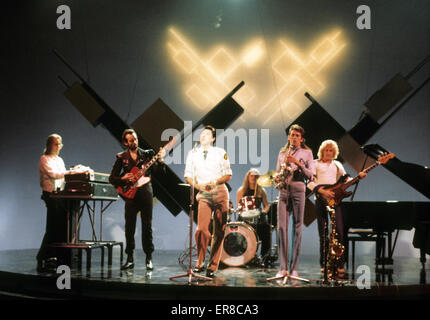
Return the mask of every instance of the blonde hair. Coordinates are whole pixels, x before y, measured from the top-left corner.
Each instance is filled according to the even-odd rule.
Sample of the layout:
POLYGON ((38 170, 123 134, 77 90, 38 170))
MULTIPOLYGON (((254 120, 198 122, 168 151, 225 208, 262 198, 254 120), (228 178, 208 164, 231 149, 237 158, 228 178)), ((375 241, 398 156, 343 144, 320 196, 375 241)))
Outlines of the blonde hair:
MULTIPOLYGON (((245 194, 249 189, 249 175, 252 173, 258 173, 256 174, 260 175, 259 169, 251 168, 246 174, 245 176, 241 187, 244 193, 245 194)), ((263 195, 263 190, 265 190, 256 183, 256 196, 259 197, 259 196, 262 197, 263 195)))
POLYGON ((52 154, 52 145, 56 142, 54 141, 58 140, 62 146, 62 137, 59 135, 55 133, 50 135, 49 135, 46 141, 46 147, 44 150, 44 155, 48 155, 52 154))
POLYGON ((339 153, 339 148, 336 142, 333 140, 328 139, 328 140, 323 141, 320 146, 318 152, 318 159, 321 160, 323 156, 323 153, 326 148, 330 146, 332 146, 334 150, 334 155, 333 159, 335 159, 338 157, 339 153))

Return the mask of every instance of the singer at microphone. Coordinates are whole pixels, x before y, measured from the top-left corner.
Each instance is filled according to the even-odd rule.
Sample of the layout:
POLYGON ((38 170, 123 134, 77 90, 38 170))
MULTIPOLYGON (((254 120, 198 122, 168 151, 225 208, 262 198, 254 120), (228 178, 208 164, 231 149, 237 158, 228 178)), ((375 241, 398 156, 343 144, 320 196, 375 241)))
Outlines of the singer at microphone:
POLYGON ((231 179, 232 173, 226 151, 224 149, 213 146, 216 138, 216 130, 210 126, 205 126, 200 135, 200 146, 196 143, 194 151, 188 153, 186 163, 184 176, 188 184, 189 184, 199 191, 196 198, 198 205, 198 224, 195 237, 198 255, 198 260, 193 272, 200 272, 204 270, 204 262, 208 246, 211 241, 211 248, 209 260, 207 264, 207 277, 213 277, 218 268, 222 249, 221 245, 224 235, 224 228, 226 221, 227 212, 229 208, 229 197, 228 190, 225 183, 231 179), (214 212, 213 231, 212 241, 209 230, 209 226, 211 222, 212 212, 214 212))

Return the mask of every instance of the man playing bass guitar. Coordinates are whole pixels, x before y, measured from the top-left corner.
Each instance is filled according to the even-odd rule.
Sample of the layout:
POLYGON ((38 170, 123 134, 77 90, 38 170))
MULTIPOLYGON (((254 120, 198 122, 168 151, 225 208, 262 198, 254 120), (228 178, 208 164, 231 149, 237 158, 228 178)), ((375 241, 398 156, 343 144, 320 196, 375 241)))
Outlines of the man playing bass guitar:
MULTIPOLYGON (((144 184, 138 187, 133 196, 128 197, 120 193, 123 197, 125 201, 125 230, 127 262, 120 268, 123 270, 134 268, 134 261, 133 254, 135 247, 135 240, 134 238, 138 213, 140 212, 142 227, 142 247, 146 257, 146 266, 147 270, 153 270, 152 257, 152 253, 154 249, 152 233, 152 224, 153 194, 151 182, 147 178, 144 184)), ((138 138, 136 132, 132 129, 126 129, 122 135, 122 141, 127 150, 116 155, 116 159, 109 178, 110 183, 115 186, 119 190, 124 189, 128 186, 135 184, 137 180, 136 176, 133 172, 137 171, 135 167, 140 168, 152 160, 157 156, 157 161, 154 162, 153 170, 159 170, 162 162, 162 158, 165 154, 164 150, 160 150, 161 156, 155 153, 152 149, 144 150, 138 147, 138 138)), ((150 175, 149 169, 145 172, 147 177, 150 175)))
MULTIPOLYGON (((318 159, 314 159, 314 173, 315 179, 308 184, 308 188, 314 191, 316 195, 315 201, 320 245, 320 260, 321 272, 324 272, 324 253, 328 252, 327 229, 324 227, 328 225, 328 215, 326 206, 331 204, 331 200, 335 199, 335 192, 328 188, 324 188, 323 185, 332 185, 336 183, 340 177, 344 177, 348 180, 352 180, 346 174, 344 167, 339 161, 335 160, 339 154, 339 149, 337 143, 332 140, 326 140, 319 146, 318 159)), ((342 216, 340 207, 336 206, 335 210, 336 222, 336 230, 338 237, 338 242, 344 246, 344 240, 342 216)), ((337 272, 341 274, 345 272, 343 266, 345 261, 342 255, 337 272)), ((360 172, 358 176, 362 179, 366 177, 366 172, 360 172)))
MULTIPOLYGON (((365 178, 369 172, 381 164, 384 164, 395 156, 391 153, 387 153, 379 155, 377 161, 373 164, 360 172, 356 177, 352 178, 347 175, 341 163, 335 160, 340 152, 337 143, 332 140, 326 140, 321 145, 318 152, 318 159, 314 160, 314 180, 308 184, 308 188, 312 190, 316 196, 316 203, 320 241, 320 263, 322 268, 324 265, 325 252, 327 252, 326 229, 324 226, 328 224, 327 207, 335 209, 335 213, 337 240, 343 248, 344 244, 343 223, 339 205, 342 199, 350 196, 352 192, 346 190, 350 187, 355 184, 361 179, 365 178)), ((343 265, 345 261, 342 252, 339 262, 337 273, 340 274, 344 273, 343 265)))

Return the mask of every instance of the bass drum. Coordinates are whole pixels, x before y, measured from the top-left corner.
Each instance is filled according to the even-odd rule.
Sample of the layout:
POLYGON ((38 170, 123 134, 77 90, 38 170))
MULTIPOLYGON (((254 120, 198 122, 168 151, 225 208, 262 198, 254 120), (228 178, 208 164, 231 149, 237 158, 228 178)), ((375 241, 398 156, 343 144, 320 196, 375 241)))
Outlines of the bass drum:
POLYGON ((255 257, 258 247, 258 242, 255 230, 249 225, 243 222, 233 222, 226 225, 225 233, 223 243, 223 251, 221 257, 221 262, 228 266, 235 267, 244 265, 251 261, 255 257))

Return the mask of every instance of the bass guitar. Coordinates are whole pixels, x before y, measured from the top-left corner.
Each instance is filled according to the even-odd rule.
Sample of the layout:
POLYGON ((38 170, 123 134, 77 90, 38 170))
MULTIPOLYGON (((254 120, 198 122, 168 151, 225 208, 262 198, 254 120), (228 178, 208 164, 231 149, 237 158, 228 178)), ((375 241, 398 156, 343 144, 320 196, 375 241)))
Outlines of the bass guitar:
POLYGON ((130 171, 134 176, 136 182, 117 187, 116 189, 120 195, 122 197, 126 199, 134 199, 136 193, 139 187, 141 187, 151 181, 151 178, 146 176, 145 175, 148 169, 154 164, 157 159, 161 157, 164 152, 166 153, 170 150, 177 140, 177 138, 175 137, 165 145, 150 161, 145 164, 140 168, 136 166, 130 171))
MULTIPOLYGON (((327 203, 327 205, 333 208, 338 206, 343 199, 350 196, 353 193, 346 191, 350 186, 358 182, 360 176, 358 175, 350 180, 347 181, 348 175, 343 175, 345 176, 340 177, 338 181, 334 184, 330 185, 319 185, 315 187, 314 191, 317 193, 318 197, 323 198, 327 203), (317 192, 321 187, 325 190, 334 192, 334 198, 327 198, 319 193, 317 192)), ((379 156, 377 162, 362 171, 366 173, 369 172, 381 164, 387 163, 390 159, 394 158, 394 153, 386 153, 379 156)))

